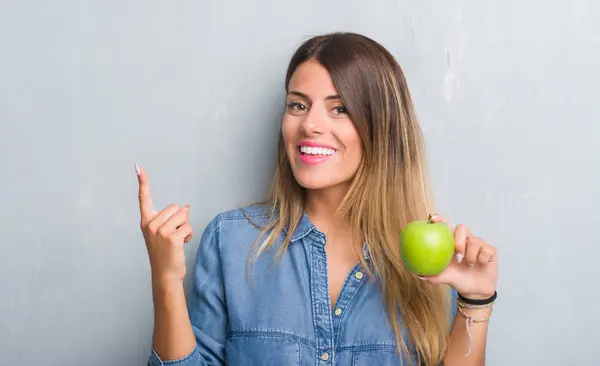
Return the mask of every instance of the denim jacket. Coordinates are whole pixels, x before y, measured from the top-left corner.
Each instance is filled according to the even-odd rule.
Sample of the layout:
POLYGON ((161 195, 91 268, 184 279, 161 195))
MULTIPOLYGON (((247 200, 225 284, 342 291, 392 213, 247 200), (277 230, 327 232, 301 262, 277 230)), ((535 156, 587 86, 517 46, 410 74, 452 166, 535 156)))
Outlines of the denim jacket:
MULTIPOLYGON (((259 235, 259 229, 251 223, 262 225, 269 220, 269 212, 264 207, 254 206, 218 214, 207 226, 203 233, 193 272, 193 290, 188 294, 190 318, 197 342, 195 349, 184 358, 172 361, 161 361, 153 349, 148 364, 152 366, 165 365, 196 366, 219 365, 245 366, 340 365, 367 366, 390 365, 417 365, 414 349, 408 354, 398 355, 394 333, 387 317, 381 286, 366 275, 364 269, 358 264, 349 272, 335 305, 331 311, 327 276, 326 237, 304 215, 285 254, 274 264, 273 260, 277 248, 283 241, 283 233, 275 247, 261 255, 248 273, 247 260, 252 245, 259 235)), ((369 264, 368 254, 365 250, 365 256, 369 264)), ((451 303, 453 316, 455 307, 451 303)))

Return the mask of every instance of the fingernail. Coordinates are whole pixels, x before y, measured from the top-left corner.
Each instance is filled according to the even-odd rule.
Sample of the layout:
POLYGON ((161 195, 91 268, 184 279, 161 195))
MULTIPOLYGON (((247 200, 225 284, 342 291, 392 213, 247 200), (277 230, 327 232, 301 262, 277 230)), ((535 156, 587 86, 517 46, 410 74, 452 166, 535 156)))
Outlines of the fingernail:
POLYGON ((426 278, 422 276, 417 276, 418 278, 422 280, 426 280, 426 278))
POLYGON ((187 211, 189 211, 191 206, 192 205, 188 204, 184 206, 184 209, 187 211))
POLYGON ((138 164, 135 164, 135 170, 137 175, 139 176, 141 173, 141 172, 140 168, 138 164))
POLYGON ((456 255, 456 259, 459 264, 462 262, 464 255, 460 253, 457 253, 456 255))

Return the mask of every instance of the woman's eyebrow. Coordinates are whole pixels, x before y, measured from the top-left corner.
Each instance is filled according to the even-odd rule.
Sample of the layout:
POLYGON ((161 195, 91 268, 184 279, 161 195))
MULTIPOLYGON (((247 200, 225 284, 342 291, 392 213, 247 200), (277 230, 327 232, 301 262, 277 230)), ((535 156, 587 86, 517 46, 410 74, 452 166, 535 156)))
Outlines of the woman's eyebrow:
MULTIPOLYGON (((298 96, 308 101, 311 101, 310 97, 307 95, 301 92, 293 90, 292 90, 287 93, 289 94, 298 96)), ((325 100, 332 100, 341 99, 341 96, 337 94, 335 95, 331 95, 326 97, 325 100)))
POLYGON ((311 101, 311 99, 305 94, 298 91, 292 90, 288 92, 288 95, 295 95, 300 97, 306 100, 307 101, 311 101))

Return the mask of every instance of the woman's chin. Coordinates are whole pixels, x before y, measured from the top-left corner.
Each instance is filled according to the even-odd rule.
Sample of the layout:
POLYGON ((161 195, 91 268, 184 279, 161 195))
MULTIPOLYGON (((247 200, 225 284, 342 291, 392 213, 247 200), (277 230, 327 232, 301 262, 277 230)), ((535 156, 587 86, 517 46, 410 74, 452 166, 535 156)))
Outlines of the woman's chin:
POLYGON ((340 185, 343 183, 342 181, 338 182, 331 179, 329 176, 328 179, 323 179, 323 176, 316 176, 313 174, 309 175, 299 175, 295 176, 296 180, 301 187, 308 190, 322 190, 335 187, 340 185))
POLYGON ((298 184, 305 189, 310 190, 317 190, 327 188, 330 184, 322 178, 316 177, 313 175, 306 175, 300 174, 302 175, 295 175, 295 178, 298 184))

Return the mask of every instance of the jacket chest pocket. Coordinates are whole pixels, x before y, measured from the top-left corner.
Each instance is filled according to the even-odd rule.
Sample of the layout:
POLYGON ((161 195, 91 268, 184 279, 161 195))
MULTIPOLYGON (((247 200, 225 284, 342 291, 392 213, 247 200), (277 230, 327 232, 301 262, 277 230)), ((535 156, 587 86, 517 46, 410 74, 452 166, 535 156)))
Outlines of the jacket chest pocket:
POLYGON ((300 365, 300 351, 298 343, 287 339, 266 337, 258 335, 256 336, 233 336, 229 338, 226 344, 226 359, 229 366, 289 366, 300 365))

